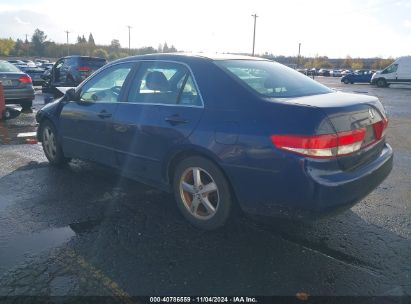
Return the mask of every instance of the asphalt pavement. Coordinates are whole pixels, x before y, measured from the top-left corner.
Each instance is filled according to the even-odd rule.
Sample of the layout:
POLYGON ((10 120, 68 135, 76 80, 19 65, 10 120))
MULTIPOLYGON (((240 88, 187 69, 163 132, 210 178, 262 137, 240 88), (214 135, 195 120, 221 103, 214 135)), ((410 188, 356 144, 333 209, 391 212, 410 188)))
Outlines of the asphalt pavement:
POLYGON ((318 78, 317 80, 337 90, 373 95, 381 99, 390 117, 387 140, 395 150, 394 168, 390 176, 375 191, 351 209, 333 217, 311 222, 294 222, 272 219, 251 219, 245 216, 240 216, 221 230, 210 232, 196 230, 182 218, 171 195, 119 176, 110 170, 92 163, 76 160, 63 168, 54 168, 48 165, 40 144, 33 144, 32 137, 36 127, 33 114, 43 105, 43 95, 37 93, 33 113, 21 114, 18 118, 0 123, 0 296, 23 295, 65 296, 112 295, 116 296, 169 295, 295 295, 302 292, 309 295, 380 296, 411 296, 411 137, 411 86, 392 86, 388 88, 377 88, 366 84, 344 85, 336 78, 318 78))

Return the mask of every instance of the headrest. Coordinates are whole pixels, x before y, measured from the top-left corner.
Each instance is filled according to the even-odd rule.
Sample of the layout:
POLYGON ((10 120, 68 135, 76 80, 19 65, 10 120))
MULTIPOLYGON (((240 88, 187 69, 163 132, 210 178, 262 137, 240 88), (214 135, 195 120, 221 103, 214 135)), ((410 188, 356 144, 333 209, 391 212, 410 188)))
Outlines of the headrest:
POLYGON ((169 84, 167 79, 163 73, 158 71, 153 71, 148 74, 146 78, 146 86, 149 90, 162 91, 167 91, 169 88, 169 84))

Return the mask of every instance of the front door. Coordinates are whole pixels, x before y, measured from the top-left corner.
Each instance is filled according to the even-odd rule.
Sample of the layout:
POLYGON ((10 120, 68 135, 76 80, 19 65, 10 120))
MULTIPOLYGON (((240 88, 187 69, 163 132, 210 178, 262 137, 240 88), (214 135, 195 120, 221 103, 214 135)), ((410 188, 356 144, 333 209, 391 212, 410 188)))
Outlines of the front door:
POLYGON ((176 63, 157 61, 140 62, 138 70, 130 85, 130 91, 127 98, 127 102, 120 105, 114 118, 114 143, 118 165, 122 170, 124 174, 136 178, 142 178, 150 181, 161 182, 165 159, 169 152, 183 143, 192 132, 199 121, 203 112, 203 104, 193 76, 188 68, 184 65, 176 63))
POLYGON ((119 103, 123 95, 123 85, 133 66, 133 63, 122 63, 107 68, 103 70, 89 80, 77 90, 78 100, 67 102, 62 109, 60 121, 61 127, 63 148, 64 154, 70 157, 76 157, 94 161, 111 166, 115 165, 112 139, 113 133, 113 118, 119 103))

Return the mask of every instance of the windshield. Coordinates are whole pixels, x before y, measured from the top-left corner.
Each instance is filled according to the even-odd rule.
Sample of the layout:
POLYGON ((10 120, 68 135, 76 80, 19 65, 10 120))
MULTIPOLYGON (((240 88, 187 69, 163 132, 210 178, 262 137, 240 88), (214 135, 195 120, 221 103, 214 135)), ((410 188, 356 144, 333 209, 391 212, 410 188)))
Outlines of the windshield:
POLYGON ((329 88, 290 68, 272 61, 242 60, 222 60, 215 63, 255 92, 266 97, 285 98, 305 96, 312 95, 323 94, 332 92, 329 88))
POLYGON ((20 71, 17 67, 10 63, 5 61, 0 61, 0 72, 14 72, 21 73, 21 69, 20 71))

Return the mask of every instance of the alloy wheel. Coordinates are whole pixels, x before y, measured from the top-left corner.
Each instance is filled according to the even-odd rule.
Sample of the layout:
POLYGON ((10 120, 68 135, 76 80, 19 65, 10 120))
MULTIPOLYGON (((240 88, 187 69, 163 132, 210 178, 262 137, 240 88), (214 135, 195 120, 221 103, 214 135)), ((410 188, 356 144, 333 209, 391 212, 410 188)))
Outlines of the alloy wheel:
POLYGON ((211 175, 205 170, 199 167, 190 167, 185 170, 181 176, 180 183, 180 195, 184 205, 191 215, 200 220, 207 220, 213 217, 216 213, 220 203, 220 199, 218 187, 211 175))

